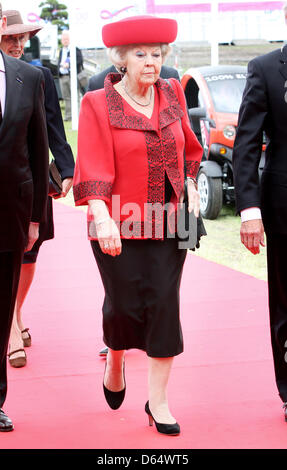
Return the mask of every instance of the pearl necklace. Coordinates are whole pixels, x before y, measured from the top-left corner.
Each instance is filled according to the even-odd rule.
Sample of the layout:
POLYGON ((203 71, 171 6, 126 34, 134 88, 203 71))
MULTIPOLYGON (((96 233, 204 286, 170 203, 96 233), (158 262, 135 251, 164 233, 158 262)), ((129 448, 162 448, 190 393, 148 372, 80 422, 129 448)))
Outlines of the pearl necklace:
POLYGON ((149 102, 147 104, 143 104, 134 99, 129 93, 126 88, 126 87, 122 79, 121 83, 123 87, 125 92, 129 97, 130 98, 137 104, 143 107, 146 107, 150 105, 152 100, 153 94, 153 86, 151 89, 149 102))

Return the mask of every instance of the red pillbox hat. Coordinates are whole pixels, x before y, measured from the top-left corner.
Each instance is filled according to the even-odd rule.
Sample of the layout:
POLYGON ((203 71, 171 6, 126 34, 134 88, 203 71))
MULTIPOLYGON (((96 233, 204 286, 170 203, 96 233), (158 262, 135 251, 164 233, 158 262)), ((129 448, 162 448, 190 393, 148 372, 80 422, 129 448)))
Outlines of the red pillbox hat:
POLYGON ((130 17, 111 23, 104 25, 102 29, 102 35, 103 41, 106 47, 118 46, 132 44, 166 43, 172 43, 176 39, 177 33, 177 22, 173 19, 153 17, 154 16, 133 16, 135 17, 130 17))

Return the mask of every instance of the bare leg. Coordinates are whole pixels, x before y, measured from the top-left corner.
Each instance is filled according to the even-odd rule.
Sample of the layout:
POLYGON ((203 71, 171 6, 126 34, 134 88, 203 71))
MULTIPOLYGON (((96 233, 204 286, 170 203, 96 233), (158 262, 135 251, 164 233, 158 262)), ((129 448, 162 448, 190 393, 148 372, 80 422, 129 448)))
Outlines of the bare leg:
POLYGON ((22 264, 20 279, 18 288, 16 304, 16 309, 18 326, 21 331, 25 328, 22 320, 21 313, 22 307, 31 285, 35 275, 36 263, 31 263, 29 264, 22 264))
MULTIPOLYGON (((9 343, 9 351, 11 352, 19 349, 23 349, 23 342, 22 338, 21 331, 18 326, 17 321, 16 311, 14 309, 13 319, 11 327, 9 343)), ((14 354, 11 357, 15 358, 24 356, 24 352, 18 352, 14 354)))
POLYGON ((149 357, 149 371, 148 375, 149 395, 149 407, 152 414, 155 420, 160 423, 171 424, 177 423, 175 419, 171 414, 169 410, 167 399, 167 389, 168 381, 170 374, 171 368, 173 361, 173 357, 167 358, 153 358, 149 357))
MULTIPOLYGON (((10 342, 10 352, 18 349, 23 348, 23 343, 21 331, 25 328, 22 321, 21 312, 22 307, 25 299, 27 295, 33 280, 35 272, 36 263, 29 264, 22 264, 21 269, 20 279, 17 293, 17 297, 16 302, 11 330, 9 344, 10 342)), ((19 357, 24 355, 24 353, 20 352, 13 355, 13 358, 19 357)))
POLYGON ((118 351, 113 350, 109 348, 107 357, 106 362, 106 368, 104 380, 104 384, 107 389, 113 392, 117 392, 123 390, 125 386, 123 372, 124 350, 118 351))

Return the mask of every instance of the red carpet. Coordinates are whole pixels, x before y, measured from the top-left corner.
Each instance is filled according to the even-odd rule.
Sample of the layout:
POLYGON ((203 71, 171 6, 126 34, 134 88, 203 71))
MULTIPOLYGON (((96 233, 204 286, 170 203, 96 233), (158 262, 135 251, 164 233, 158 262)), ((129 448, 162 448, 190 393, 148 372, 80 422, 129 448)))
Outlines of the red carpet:
POLYGON ((147 361, 144 353, 136 350, 129 351, 126 356, 126 371, 127 393, 123 406, 117 411, 110 410, 105 402, 102 387, 104 360, 98 356, 98 351, 103 347, 101 327, 101 308, 103 292, 98 273, 86 235, 85 213, 58 203, 54 203, 56 238, 44 244, 39 256, 35 281, 24 307, 24 317, 32 335, 32 347, 27 349, 28 363, 24 369, 12 369, 8 364, 9 384, 8 395, 4 409, 14 421, 15 432, 0 435, 0 448, 5 449, 211 449, 285 448, 287 429, 274 381, 268 323, 267 286, 264 282, 192 255, 188 255, 181 288, 182 321, 186 351, 175 359, 169 390, 169 398, 171 409, 181 426, 182 432, 179 437, 167 437, 159 434, 149 426, 143 407, 147 398, 147 361))

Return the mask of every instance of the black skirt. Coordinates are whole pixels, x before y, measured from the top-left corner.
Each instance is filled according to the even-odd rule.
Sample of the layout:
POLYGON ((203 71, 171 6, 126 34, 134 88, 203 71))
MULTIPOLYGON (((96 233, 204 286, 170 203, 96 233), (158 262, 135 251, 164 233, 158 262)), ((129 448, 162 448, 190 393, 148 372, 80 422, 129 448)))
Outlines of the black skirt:
POLYGON ((113 257, 102 252, 97 241, 90 241, 93 251, 105 289, 105 296, 102 310, 103 314, 103 340, 108 347, 114 350, 124 350, 134 348, 143 350, 151 357, 170 357, 180 354, 183 350, 183 342, 179 311, 179 290, 183 266, 186 256, 186 250, 178 249, 178 240, 169 238, 162 240, 130 240, 122 239, 122 252, 119 256, 113 257))
MULTIPOLYGON (((179 290, 183 267, 187 251, 178 247, 179 238, 175 237, 162 240, 146 239, 122 239, 122 251, 119 256, 113 257, 102 252, 97 241, 90 241, 93 251, 105 289, 105 296, 102 310, 103 314, 103 340, 108 347, 114 350, 124 350, 134 348, 143 350, 151 357, 173 357, 183 352, 183 342, 179 311, 179 290)), ((165 184, 165 202, 170 201, 173 189, 166 175, 165 184)), ((165 234, 167 229, 167 221, 165 212, 164 229, 165 234)))

